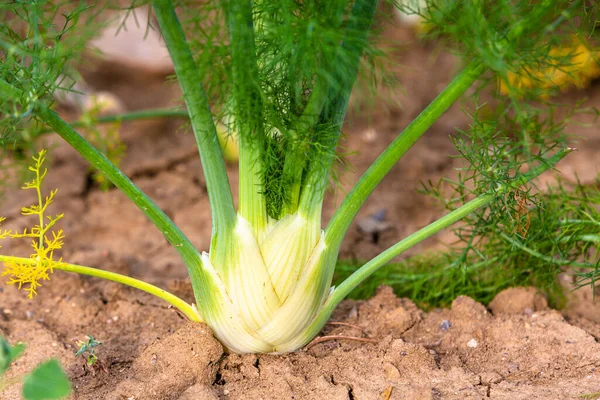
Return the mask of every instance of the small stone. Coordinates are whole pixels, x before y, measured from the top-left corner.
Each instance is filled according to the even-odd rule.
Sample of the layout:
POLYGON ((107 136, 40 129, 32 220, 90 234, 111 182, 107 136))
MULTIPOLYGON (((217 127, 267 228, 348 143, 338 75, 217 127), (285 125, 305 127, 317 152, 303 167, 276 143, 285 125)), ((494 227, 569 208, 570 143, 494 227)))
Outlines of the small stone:
POLYGON ((372 128, 370 128, 363 132, 362 137, 363 141, 367 143, 372 143, 376 141, 378 136, 376 129, 372 128))
POLYGON ((34 312, 30 310, 28 310, 25 312, 26 318, 30 319, 33 318, 34 314, 34 312))
POLYGON ((399 380, 401 376, 399 370, 392 364, 388 362, 387 362, 383 364, 383 370, 385 375, 387 379, 391 381, 395 381, 399 380))
POLYGON ((481 382, 483 385, 487 385, 496 384, 502 381, 503 379, 501 375, 495 372, 491 371, 487 372, 483 372, 480 376, 481 382))
POLYGON ((450 321, 448 320, 443 320, 440 325, 440 329, 443 331, 447 331, 452 325, 450 321))
POLYGON ((467 342, 467 346, 470 348, 475 348, 479 345, 478 344, 477 340, 473 338, 467 342))
POLYGON ((356 319, 358 317, 358 313, 356 305, 355 307, 354 305, 348 314, 348 319, 356 319))
POLYGON ((393 229, 393 225, 385 221, 385 217, 386 211, 383 209, 375 213, 364 218, 360 218, 357 222, 357 227, 359 232, 366 236, 370 236, 373 243, 377 243, 379 239, 380 234, 389 230, 393 229))
POLYGON ((12 310, 8 309, 3 309, 3 313, 8 315, 12 314, 12 310))
POLYGON ((507 373, 509 374, 514 373, 520 371, 520 364, 518 363, 510 362, 509 364, 508 362, 507 373))

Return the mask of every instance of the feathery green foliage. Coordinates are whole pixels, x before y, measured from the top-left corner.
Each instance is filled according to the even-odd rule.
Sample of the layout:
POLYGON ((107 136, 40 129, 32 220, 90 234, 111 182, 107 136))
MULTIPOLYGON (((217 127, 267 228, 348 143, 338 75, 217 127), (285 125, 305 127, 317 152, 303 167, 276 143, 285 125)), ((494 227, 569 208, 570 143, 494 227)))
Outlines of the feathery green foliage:
POLYGON ((84 2, 77 4, 66 1, 41 1, 26 1, 4 2, 0 5, 0 13, 2 20, 0 24, 0 78, 0 96, 3 100, 0 104, 0 113, 3 117, 0 123, 0 142, 3 148, 14 143, 19 137, 15 134, 21 122, 26 121, 35 116, 35 108, 41 105, 50 106, 54 101, 54 96, 57 92, 70 90, 77 76, 73 65, 83 51, 87 42, 100 26, 93 9, 84 2), (87 25, 88 29, 81 30, 80 27, 87 25))

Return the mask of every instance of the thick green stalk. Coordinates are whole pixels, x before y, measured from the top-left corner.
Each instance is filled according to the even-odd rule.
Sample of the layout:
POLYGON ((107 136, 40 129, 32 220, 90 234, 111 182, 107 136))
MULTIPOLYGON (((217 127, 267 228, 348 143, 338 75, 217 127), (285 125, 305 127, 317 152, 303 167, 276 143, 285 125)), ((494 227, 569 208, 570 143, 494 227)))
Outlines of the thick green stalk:
MULTIPOLYGON (((178 80, 183 91, 184 99, 188 109, 192 126, 200 154, 208 192, 213 224, 213 238, 222 235, 227 235, 235 224, 236 214, 224 160, 219 144, 215 125, 209 107, 208 101, 202 85, 198 70, 172 3, 170 0, 155 0, 152 4, 164 38, 174 65, 178 80)), ((213 245, 217 242, 213 240, 213 245)))
POLYGON ((481 64, 474 62, 466 67, 404 130, 383 152, 362 176, 354 187, 346 197, 332 218, 326 230, 326 242, 335 248, 339 248, 347 230, 362 206, 375 188, 396 163, 451 105, 455 103, 464 93, 480 76, 485 68, 481 64))
POLYGON ((324 109, 320 116, 321 122, 329 127, 327 137, 317 139, 321 153, 325 148, 325 153, 311 160, 305 184, 302 191, 299 207, 306 215, 311 215, 316 209, 320 210, 328 180, 329 172, 333 162, 342 124, 345 116, 349 98, 358 70, 360 61, 377 6, 378 0, 357 0, 354 5, 347 28, 347 33, 340 50, 345 53, 341 58, 348 58, 346 62, 333 63, 339 69, 334 72, 333 81, 336 85, 325 90, 318 88, 317 95, 326 96, 326 101, 322 103, 318 98, 310 99, 309 104, 311 108, 318 109, 319 105, 324 104, 324 109), (338 66, 346 64, 345 69, 338 66))
POLYGON ((93 166, 100 171, 137 206, 160 231, 179 253, 183 259, 189 272, 194 290, 197 294, 197 286, 201 284, 198 270, 200 263, 200 253, 167 215, 143 192, 108 159, 81 136, 67 123, 58 116, 55 112, 44 107, 39 107, 37 111, 40 118, 83 156, 93 166))
POLYGON ((327 300, 311 324, 303 334, 307 342, 317 335, 335 308, 350 292, 371 275, 394 258, 415 245, 457 222, 474 211, 487 205, 500 196, 509 191, 519 187, 537 177, 544 172, 553 167, 563 158, 570 153, 572 149, 564 149, 543 161, 543 163, 512 182, 501 184, 494 193, 488 193, 481 195, 418 231, 412 234, 389 248, 365 264, 338 286, 327 300))
POLYGON ((234 127, 238 131, 239 143, 239 168, 240 174, 239 185, 238 213, 249 221, 257 235, 261 236, 266 225, 266 205, 262 187, 263 159, 265 134, 264 128, 262 103, 255 44, 252 10, 252 2, 245 0, 227 0, 225 4, 225 8, 230 41, 232 69, 233 93, 235 116, 234 127))
POLYGON ((306 147, 303 143, 299 143, 295 137, 290 140, 289 153, 285 156, 283 171, 283 178, 289 183, 288 194, 283 212, 283 215, 292 214, 297 211, 302 187, 302 175, 306 162, 306 147))
MULTIPOLYGON (((156 286, 137 279, 120 274, 95 268, 61 262, 57 262, 51 267, 55 270, 58 270, 96 277, 103 279, 120 283, 143 291, 153 295, 169 303, 179 310, 189 319, 194 322, 202 322, 202 319, 193 306, 176 296, 156 286)), ((37 261, 30 258, 17 257, 0 255, 0 262, 7 262, 12 261, 24 265, 35 265, 37 261)))

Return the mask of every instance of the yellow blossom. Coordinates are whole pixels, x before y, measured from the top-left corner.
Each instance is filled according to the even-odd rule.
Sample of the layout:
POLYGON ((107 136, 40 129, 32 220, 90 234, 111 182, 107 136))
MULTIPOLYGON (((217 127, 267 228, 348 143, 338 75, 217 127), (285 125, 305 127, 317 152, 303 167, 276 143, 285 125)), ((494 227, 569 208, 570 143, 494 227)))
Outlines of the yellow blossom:
MULTIPOLYGON (((42 169, 46 153, 43 149, 33 159, 35 163, 28 169, 36 175, 21 188, 27 190, 31 189, 36 191, 38 203, 27 207, 22 207, 21 212, 23 216, 38 216, 38 223, 29 229, 25 228, 22 232, 13 232, 9 230, 0 230, 0 239, 7 239, 32 238, 32 244, 33 251, 30 255, 30 259, 36 262, 25 264, 18 261, 17 257, 8 257, 4 262, 4 268, 0 276, 8 276, 7 284, 16 286, 20 289, 25 290, 30 298, 37 294, 37 288, 42 286, 39 282, 43 280, 49 280, 49 276, 53 271, 54 266, 62 262, 54 260, 54 251, 63 247, 64 234, 62 230, 51 230, 58 220, 62 219, 65 214, 59 214, 55 216, 45 216, 46 209, 54 200, 57 190, 52 190, 46 197, 42 195, 41 187, 48 169, 42 169)), ((6 218, 0 217, 0 223, 6 218)))

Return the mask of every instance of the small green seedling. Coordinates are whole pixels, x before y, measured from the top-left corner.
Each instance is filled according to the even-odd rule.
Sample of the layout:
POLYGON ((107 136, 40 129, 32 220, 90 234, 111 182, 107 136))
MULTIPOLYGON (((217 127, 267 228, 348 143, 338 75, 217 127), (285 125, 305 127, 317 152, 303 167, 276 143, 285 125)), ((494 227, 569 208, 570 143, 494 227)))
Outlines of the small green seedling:
POLYGON ((0 397, 5 389, 21 381, 23 382, 22 395, 23 399, 28 400, 52 400, 65 398, 71 391, 70 383, 57 360, 51 359, 40 364, 30 373, 24 376, 10 379, 3 379, 3 375, 9 368, 22 354, 25 349, 25 345, 20 343, 12 347, 7 341, 0 337, 0 397))
POLYGON ((104 363, 99 359, 95 352, 95 348, 102 345, 102 342, 98 341, 91 335, 87 335, 87 341, 76 340, 80 347, 79 348, 75 355, 78 356, 82 356, 85 360, 85 366, 95 375, 95 367, 98 363, 104 372, 108 373, 108 370, 104 363))

